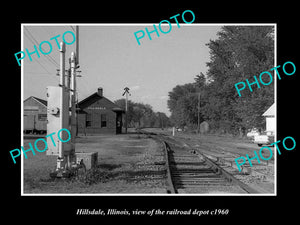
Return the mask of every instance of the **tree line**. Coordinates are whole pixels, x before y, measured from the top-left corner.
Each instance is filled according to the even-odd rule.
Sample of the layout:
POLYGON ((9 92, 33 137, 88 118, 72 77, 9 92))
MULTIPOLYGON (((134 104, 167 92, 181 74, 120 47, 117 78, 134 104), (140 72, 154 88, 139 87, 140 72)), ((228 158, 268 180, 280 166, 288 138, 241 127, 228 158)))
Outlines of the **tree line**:
MULTIPOLYGON (((143 127, 150 127, 165 128, 171 126, 170 120, 166 114, 162 112, 154 112, 151 105, 148 104, 138 103, 128 100, 128 109, 127 113, 128 127, 142 128, 143 127)), ((115 101, 115 105, 116 104, 122 108, 125 109, 125 99, 119 99, 115 101)))
POLYGON ((205 121, 209 123, 211 131, 235 134, 244 135, 248 129, 254 128, 265 129, 265 120, 262 115, 274 102, 274 82, 268 86, 258 89, 256 85, 252 85, 253 93, 248 90, 243 90, 243 96, 239 97, 234 85, 235 83, 249 79, 249 82, 254 82, 253 76, 274 67, 274 31, 273 26, 223 26, 217 34, 217 39, 209 41, 206 45, 208 46, 210 55, 210 61, 206 63, 208 68, 205 74, 201 72, 195 76, 194 82, 176 86, 169 92, 168 107, 171 113, 170 119, 173 125, 179 127, 193 129, 197 128, 198 118, 201 122, 205 121))

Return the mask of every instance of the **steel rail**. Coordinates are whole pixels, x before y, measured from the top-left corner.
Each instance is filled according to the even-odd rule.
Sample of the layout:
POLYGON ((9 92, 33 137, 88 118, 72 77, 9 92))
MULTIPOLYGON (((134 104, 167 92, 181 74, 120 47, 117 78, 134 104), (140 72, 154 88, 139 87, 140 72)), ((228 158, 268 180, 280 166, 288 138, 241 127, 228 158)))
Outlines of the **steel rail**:
POLYGON ((203 185, 207 182, 208 185, 211 185, 215 183, 221 182, 223 178, 229 184, 222 184, 225 185, 234 185, 239 187, 247 193, 252 194, 256 194, 260 192, 239 180, 220 166, 206 156, 198 149, 193 147, 189 144, 181 140, 175 139, 173 137, 162 135, 155 133, 151 132, 147 132, 139 129, 138 132, 139 133, 151 136, 155 139, 163 143, 165 155, 166 162, 165 163, 166 167, 167 183, 167 193, 178 193, 177 188, 175 187, 193 186, 193 181, 197 186, 197 181, 199 186, 203 185), (173 144, 179 146, 182 148, 198 157, 204 161, 203 164, 209 165, 209 169, 206 170, 210 175, 204 175, 205 169, 201 171, 203 172, 195 173, 194 171, 190 172, 187 171, 187 174, 177 171, 172 170, 171 165, 170 159, 172 154, 173 159, 177 157, 183 157, 173 154, 170 146, 167 141, 176 142, 173 144), (189 183, 186 184, 181 184, 175 179, 179 177, 181 177, 181 181, 185 181, 189 183), (199 181, 203 181, 204 184, 199 184, 199 181))
POLYGON ((162 141, 162 142, 164 146, 165 157, 166 163, 166 167, 167 183, 167 193, 173 194, 174 193, 178 193, 175 189, 174 184, 172 178, 170 167, 169 156, 170 147, 168 145, 165 141, 162 141))
MULTIPOLYGON (((208 164, 213 167, 215 171, 220 174, 224 177, 230 182, 237 185, 242 188, 242 189, 248 193, 252 194, 256 194, 260 192, 257 190, 242 182, 236 178, 231 174, 221 167, 214 162, 202 153, 199 149, 195 148, 194 148, 189 144, 185 142, 176 140, 177 141, 181 143, 187 150, 191 150, 191 149, 195 152, 198 157, 203 157, 208 164)), ((171 139, 174 139, 170 137, 168 137, 171 139)))

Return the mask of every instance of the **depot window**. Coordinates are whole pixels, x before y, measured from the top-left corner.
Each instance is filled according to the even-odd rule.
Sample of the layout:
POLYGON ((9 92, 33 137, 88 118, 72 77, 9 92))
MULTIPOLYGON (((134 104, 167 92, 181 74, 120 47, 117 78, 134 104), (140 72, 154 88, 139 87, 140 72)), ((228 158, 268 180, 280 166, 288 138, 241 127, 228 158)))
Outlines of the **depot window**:
POLYGON ((91 127, 91 114, 86 114, 86 127, 91 127))

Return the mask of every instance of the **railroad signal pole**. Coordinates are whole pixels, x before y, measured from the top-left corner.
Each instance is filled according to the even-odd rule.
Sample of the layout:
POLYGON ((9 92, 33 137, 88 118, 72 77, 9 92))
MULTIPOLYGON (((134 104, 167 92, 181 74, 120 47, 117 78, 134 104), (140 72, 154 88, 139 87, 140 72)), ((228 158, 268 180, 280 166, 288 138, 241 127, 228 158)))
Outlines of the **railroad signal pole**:
POLYGON ((125 133, 127 133, 128 125, 128 115, 127 117, 128 111, 128 95, 131 95, 129 92, 130 89, 127 87, 124 88, 125 91, 122 96, 126 95, 125 106, 125 133))
MULTIPOLYGON (((76 84, 76 77, 82 76, 76 74, 82 72, 77 70, 79 67, 79 30, 77 25, 76 28, 76 51, 71 53, 71 57, 69 60, 69 65, 70 67, 66 72, 65 67, 65 42, 60 42, 60 67, 59 71, 60 79, 59 87, 47 87, 48 106, 47 107, 47 116, 49 121, 47 125, 47 133, 52 133, 62 129, 69 130, 71 127, 71 133, 68 131, 71 141, 67 143, 60 140, 59 145, 54 145, 54 147, 47 150, 47 155, 57 155, 57 169, 49 175, 52 177, 60 177, 72 175, 72 170, 80 168, 81 164, 79 165, 76 160, 75 145, 75 139, 77 130, 76 101, 77 97, 76 84), (71 105, 71 115, 70 110, 69 105, 71 105)), ((52 136, 47 138, 53 141, 52 136)), ((64 140, 67 138, 61 138, 64 140)))

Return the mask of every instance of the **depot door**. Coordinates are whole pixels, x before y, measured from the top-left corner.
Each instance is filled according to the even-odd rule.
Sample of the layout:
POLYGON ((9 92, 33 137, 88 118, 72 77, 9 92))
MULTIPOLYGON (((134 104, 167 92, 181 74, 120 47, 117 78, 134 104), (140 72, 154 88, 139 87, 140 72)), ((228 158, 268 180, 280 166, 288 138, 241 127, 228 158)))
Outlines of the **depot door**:
POLYGON ((121 134, 122 132, 122 113, 117 113, 116 118, 116 134, 121 134))

